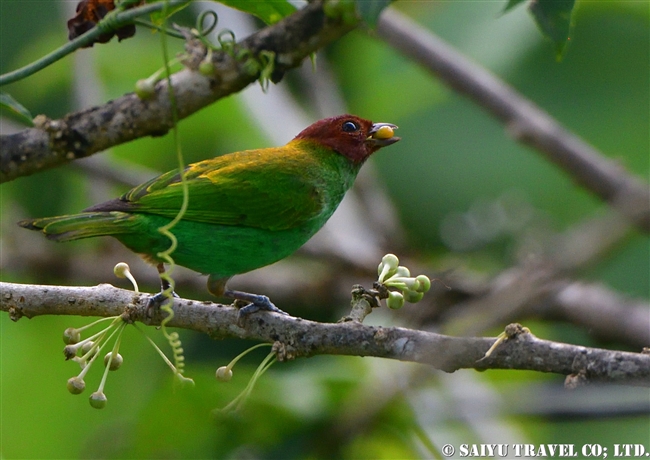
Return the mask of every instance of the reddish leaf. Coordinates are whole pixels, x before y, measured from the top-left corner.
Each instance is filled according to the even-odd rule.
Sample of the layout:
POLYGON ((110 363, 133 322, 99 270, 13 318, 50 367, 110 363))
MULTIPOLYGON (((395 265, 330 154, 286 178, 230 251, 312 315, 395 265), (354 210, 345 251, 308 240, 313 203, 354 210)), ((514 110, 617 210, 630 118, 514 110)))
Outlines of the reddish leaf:
MULTIPOLYGON (((114 0, 81 0, 78 4, 76 10, 76 15, 67 22, 69 33, 69 40, 72 40, 95 27, 97 23, 115 8, 114 0)), ((95 42, 102 43, 107 43, 115 34, 120 40, 132 37, 135 33, 136 29, 134 24, 129 24, 118 29, 101 34, 92 42, 85 47, 92 47, 95 42)), ((136 3, 129 6, 134 7, 136 3)))

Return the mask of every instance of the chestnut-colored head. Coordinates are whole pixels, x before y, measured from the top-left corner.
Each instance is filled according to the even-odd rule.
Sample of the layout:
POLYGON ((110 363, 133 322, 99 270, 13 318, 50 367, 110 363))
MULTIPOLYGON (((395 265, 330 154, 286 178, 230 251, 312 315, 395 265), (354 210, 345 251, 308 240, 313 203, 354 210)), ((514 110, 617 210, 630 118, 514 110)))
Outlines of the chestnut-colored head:
POLYGON ((328 147, 348 158, 354 163, 362 163, 373 153, 383 147, 397 142, 401 138, 393 136, 392 130, 397 129, 397 126, 389 123, 376 123, 351 115, 342 115, 318 121, 306 128, 295 137, 296 140, 300 139, 313 140, 324 146, 328 147))

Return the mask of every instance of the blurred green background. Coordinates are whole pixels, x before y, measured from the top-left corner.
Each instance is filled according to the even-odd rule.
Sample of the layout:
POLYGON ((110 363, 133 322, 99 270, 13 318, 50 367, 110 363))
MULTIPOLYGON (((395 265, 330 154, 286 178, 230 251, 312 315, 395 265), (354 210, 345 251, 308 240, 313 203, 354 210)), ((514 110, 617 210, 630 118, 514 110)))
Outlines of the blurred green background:
MULTIPOLYGON (((650 392, 633 388, 563 391, 561 377, 514 371, 463 372, 447 375, 412 364, 348 357, 327 356, 276 365, 262 378, 243 411, 233 416, 212 415, 210 410, 226 406, 242 389, 267 351, 257 351, 240 363, 230 384, 217 383, 213 371, 252 344, 231 340, 218 341, 182 330, 188 373, 197 383, 195 390, 174 391, 171 373, 137 331, 127 328, 122 349, 126 360, 121 370, 108 376, 108 406, 100 412, 89 407, 86 396, 101 379, 98 368, 86 379, 91 390, 77 398, 66 391, 65 381, 79 371, 74 363, 63 361, 61 335, 66 327, 86 324, 82 318, 40 318, 12 323, 5 314, 0 315, 0 457, 5 458, 426 458, 423 436, 437 445, 468 443, 601 443, 642 443, 650 450, 650 392), (619 411, 602 410, 603 394, 619 411)), ((517 239, 530 227, 556 233, 603 211, 603 204, 535 152, 515 144, 497 121, 370 35, 358 29, 330 46, 321 56, 350 113, 399 125, 402 142, 372 158, 380 185, 387 190, 406 232, 405 252, 440 269, 461 265, 488 276, 512 263, 517 239), (515 224, 474 236, 455 224, 470 212, 494 203, 510 203, 522 212, 515 224)), ((403 2, 395 5, 519 90, 566 126, 633 173, 648 181, 650 166, 650 10, 645 2, 579 2, 572 37, 564 61, 556 62, 552 44, 543 39, 524 7, 502 16, 503 2, 403 2)), ((78 276, 79 253, 90 254, 82 261, 105 274, 105 282, 113 283, 114 245, 96 241, 54 245, 16 227, 18 219, 72 212, 126 190, 125 185, 109 185, 70 165, 1 185, 0 260, 3 281, 74 284, 97 282, 78 276), (48 267, 70 267, 53 273, 48 267)), ((162 65, 159 36, 140 29, 134 38, 84 50, 23 81, 3 88, 32 112, 55 118, 75 109, 78 87, 88 81, 100 88, 95 104, 132 91, 136 80, 150 75, 162 65)), ((8 72, 64 44, 70 7, 59 1, 3 0, 0 4, 0 72, 8 72)), ((180 132, 186 163, 232 151, 271 145, 242 96, 234 94, 181 122, 180 132)), ((647 235, 635 234, 581 274, 631 297, 650 298, 650 249, 647 235)), ((141 139, 103 154, 119 167, 164 171, 177 165, 171 137, 141 139)), ((598 342, 585 331, 567 324, 542 321, 528 325, 540 337, 592 346, 620 346, 598 342)), ((314 95, 302 89, 297 71, 282 82, 314 122, 314 95)), ((337 320, 336 311, 316 312, 301 304, 298 314, 313 319, 337 320)), ((179 287, 180 295, 206 299, 208 294, 179 287)), ((146 332, 166 349, 159 331, 146 332)), ((184 10, 179 21, 191 22, 191 10, 184 10)), ((174 52, 182 50, 180 41, 171 41, 174 52)), ((392 317, 378 316, 388 326, 392 317)), ((127 262, 137 266, 136 255, 127 262)))

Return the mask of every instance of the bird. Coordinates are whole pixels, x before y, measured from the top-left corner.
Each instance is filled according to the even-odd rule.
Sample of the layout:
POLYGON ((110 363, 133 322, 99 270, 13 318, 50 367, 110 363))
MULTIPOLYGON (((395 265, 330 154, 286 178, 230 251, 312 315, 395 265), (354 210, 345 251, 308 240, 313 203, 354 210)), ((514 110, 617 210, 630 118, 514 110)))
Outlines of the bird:
MULTIPOLYGON (((183 171, 189 197, 187 208, 181 219, 171 230, 177 240, 177 247, 171 255, 175 263, 208 276, 208 291, 215 296, 241 300, 247 304, 239 310, 240 318, 255 311, 264 310, 282 313, 266 296, 228 289, 226 284, 233 276, 257 269, 285 258, 305 244, 330 218, 353 183, 362 165, 375 151, 401 140, 393 134, 397 126, 390 123, 375 123, 357 116, 346 114, 320 120, 307 127, 284 146, 240 151, 189 164, 183 171)), ((23 220, 17 223, 22 227, 42 232, 48 239, 61 242, 101 236, 111 236, 155 266, 161 274, 165 272, 164 261, 158 254, 170 248, 170 240, 158 230, 176 217, 183 202, 183 188, 180 170, 176 168, 135 187, 118 198, 92 206, 77 214, 23 220)), ((155 297, 158 302, 163 302, 162 292, 155 297)), ((162 281, 163 291, 170 286, 162 281)))

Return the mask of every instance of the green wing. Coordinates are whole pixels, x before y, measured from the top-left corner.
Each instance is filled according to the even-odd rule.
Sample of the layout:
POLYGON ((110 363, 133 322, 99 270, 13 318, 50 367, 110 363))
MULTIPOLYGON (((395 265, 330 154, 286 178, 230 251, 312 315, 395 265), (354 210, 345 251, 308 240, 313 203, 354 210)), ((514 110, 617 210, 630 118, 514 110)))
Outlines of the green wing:
MULTIPOLYGON (((324 185, 317 175, 308 173, 316 166, 314 157, 303 153, 298 149, 287 146, 279 148, 252 150, 231 154, 193 164, 186 168, 186 181, 189 192, 189 202, 183 220, 228 225, 239 225, 278 230, 295 227, 321 213, 325 205, 325 199, 321 191, 324 185)), ((183 191, 179 173, 173 170, 133 189, 122 196, 121 200, 127 202, 131 211, 150 213, 174 218, 182 205, 183 191)))

